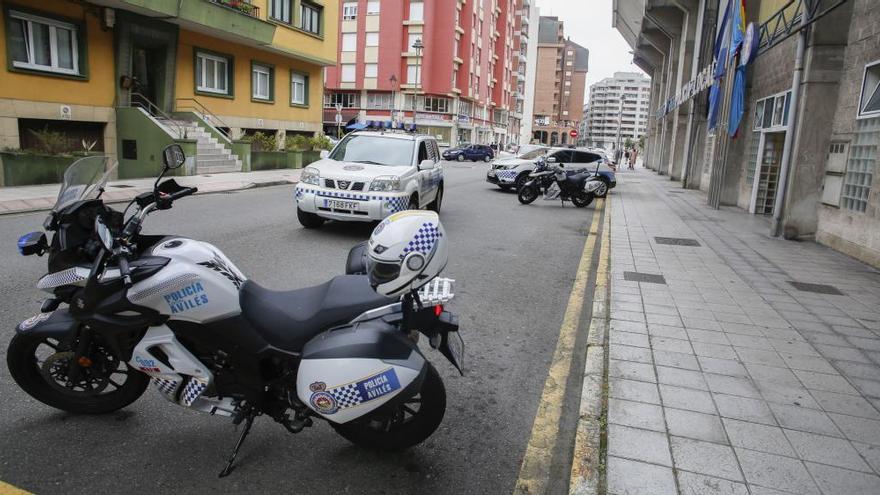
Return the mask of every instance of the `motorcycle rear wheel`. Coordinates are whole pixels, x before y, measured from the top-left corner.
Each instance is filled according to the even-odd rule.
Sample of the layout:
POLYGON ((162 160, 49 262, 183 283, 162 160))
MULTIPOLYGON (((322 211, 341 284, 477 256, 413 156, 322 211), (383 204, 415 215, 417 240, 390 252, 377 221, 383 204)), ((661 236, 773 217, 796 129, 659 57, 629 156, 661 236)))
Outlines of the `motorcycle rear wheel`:
POLYGON ((572 196, 571 200, 574 205, 579 208, 585 207, 592 203, 594 196, 593 194, 583 191, 579 191, 572 196))
POLYGON ((424 441, 439 427, 445 413, 446 403, 445 387, 436 369, 428 362, 428 369, 421 388, 417 394, 386 415, 367 422, 356 421, 343 424, 330 423, 337 433, 351 442, 361 447, 384 451, 399 451, 416 445, 424 441))
POLYGON ((104 414, 123 408, 138 399, 144 392, 149 384, 149 377, 117 359, 100 345, 92 345, 94 351, 88 355, 89 368, 83 368, 82 378, 75 384, 61 382, 68 379, 65 373, 74 354, 73 350, 64 346, 60 341, 42 336, 16 334, 11 340, 7 350, 7 365, 13 379, 28 395, 49 406, 75 414, 104 414))
POLYGON ((529 204, 533 202, 538 198, 539 192, 537 188, 533 185, 529 186, 524 184, 518 191, 518 198, 519 202, 525 205, 529 204))

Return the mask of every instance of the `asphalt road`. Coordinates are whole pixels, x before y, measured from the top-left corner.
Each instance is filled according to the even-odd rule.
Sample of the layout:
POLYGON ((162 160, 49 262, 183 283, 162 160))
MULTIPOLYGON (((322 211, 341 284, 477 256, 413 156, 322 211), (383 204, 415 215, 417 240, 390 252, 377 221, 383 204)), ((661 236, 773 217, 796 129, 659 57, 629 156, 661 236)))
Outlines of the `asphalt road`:
MULTIPOLYGON (((428 348, 427 354, 442 374, 448 394, 447 414, 439 430, 425 443, 404 453, 382 454, 354 447, 322 423, 293 436, 267 418, 259 418, 239 455, 236 472, 222 480, 216 477, 238 435, 228 419, 200 414, 168 403, 152 387, 136 403, 114 414, 94 417, 77 416, 50 409, 19 390, 2 364, 0 374, 0 480, 37 493, 120 493, 146 489, 154 493, 258 492, 317 493, 510 493, 514 487, 594 209, 561 208, 558 202, 539 202, 522 207, 513 195, 483 181, 487 165, 446 163, 446 195, 441 216, 450 241, 450 261, 444 275, 456 279, 457 294, 449 309, 460 315, 462 333, 467 345, 465 377, 458 376, 442 356, 428 348)), ((372 225, 328 223, 321 230, 305 231, 295 220, 291 186, 283 186, 232 193, 199 196, 182 200, 170 211, 151 215, 146 230, 151 233, 175 233, 211 242, 227 254, 248 277, 272 288, 295 288, 320 283, 343 271, 348 248, 369 236, 372 225)), ((0 256, 5 275, 0 281, 0 354, 4 354, 15 324, 37 312, 44 295, 33 286, 45 270, 45 259, 19 257, 13 243, 22 233, 39 229, 44 213, 0 217, 0 234, 6 241, 0 256)))

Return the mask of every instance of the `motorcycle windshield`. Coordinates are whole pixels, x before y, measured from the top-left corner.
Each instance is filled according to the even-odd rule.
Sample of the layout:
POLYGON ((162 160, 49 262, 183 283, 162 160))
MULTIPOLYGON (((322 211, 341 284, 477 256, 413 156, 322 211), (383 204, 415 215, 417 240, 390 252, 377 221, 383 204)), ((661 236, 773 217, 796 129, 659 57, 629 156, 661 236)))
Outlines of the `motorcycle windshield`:
POLYGON ((111 174, 118 164, 115 160, 105 156, 91 156, 79 159, 70 165, 65 172, 63 182, 56 201, 52 211, 57 212, 72 204, 82 200, 96 199, 101 194, 111 174))

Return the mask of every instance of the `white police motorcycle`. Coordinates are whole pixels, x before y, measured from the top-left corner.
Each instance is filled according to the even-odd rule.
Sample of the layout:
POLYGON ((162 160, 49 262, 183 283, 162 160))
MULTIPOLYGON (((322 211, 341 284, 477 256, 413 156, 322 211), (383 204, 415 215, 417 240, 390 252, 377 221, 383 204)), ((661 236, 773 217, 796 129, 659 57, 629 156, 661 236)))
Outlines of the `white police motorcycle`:
POLYGON ((164 168, 151 192, 141 194, 129 206, 137 206, 130 218, 106 206, 100 198, 111 167, 106 157, 87 157, 69 166, 56 204, 43 227, 52 234, 51 243, 42 231, 24 235, 17 244, 23 255, 48 254, 49 273, 40 279, 36 287, 52 293, 37 315, 20 323, 8 347, 7 363, 12 377, 25 392, 49 406, 75 413, 103 414, 126 406, 139 398, 151 382, 170 402, 246 424, 220 476, 229 475, 236 455, 257 416, 267 415, 294 434, 311 425, 314 419, 325 420, 344 438, 364 447, 392 450, 407 448, 425 440, 437 429, 444 415, 446 399, 442 379, 417 345, 420 333, 461 372, 463 348, 456 317, 442 306, 452 298, 452 280, 437 278, 447 262, 447 238, 435 212, 403 211, 387 218, 377 226, 368 242, 356 246, 350 254, 346 273, 317 286, 288 291, 271 291, 246 278, 220 250, 208 243, 173 235, 155 236, 141 234, 141 226, 149 213, 172 208, 174 201, 197 191, 161 177, 184 162, 183 149, 173 144, 163 151, 164 168))

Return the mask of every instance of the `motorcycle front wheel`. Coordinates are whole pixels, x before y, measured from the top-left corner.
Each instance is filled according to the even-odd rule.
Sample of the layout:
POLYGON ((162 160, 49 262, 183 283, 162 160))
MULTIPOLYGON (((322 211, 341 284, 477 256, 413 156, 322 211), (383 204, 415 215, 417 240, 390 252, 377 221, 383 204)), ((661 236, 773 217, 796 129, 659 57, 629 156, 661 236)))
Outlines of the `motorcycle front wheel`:
POLYGON ((539 193, 538 188, 534 185, 523 185, 518 192, 518 198, 519 202, 526 205, 531 203, 535 201, 538 197, 539 193))
POLYGON ((387 414, 365 421, 355 421, 343 424, 330 423, 337 433, 351 442, 361 447, 385 451, 399 451, 416 445, 427 439, 439 426, 444 416, 446 405, 445 387, 436 369, 428 362, 428 369, 421 388, 418 393, 387 414))
POLYGON ((577 207, 582 208, 588 206, 593 201, 594 195, 590 193, 583 191, 579 191, 573 195, 571 199, 573 204, 577 207))
POLYGON ((7 352, 7 365, 13 379, 27 394, 45 404, 58 409, 77 414, 104 414, 123 408, 138 399, 149 385, 149 377, 115 357, 108 349, 95 342, 88 353, 79 359, 80 373, 76 380, 71 380, 68 373, 75 354, 75 347, 49 337, 23 334, 16 334, 10 342, 7 352))

